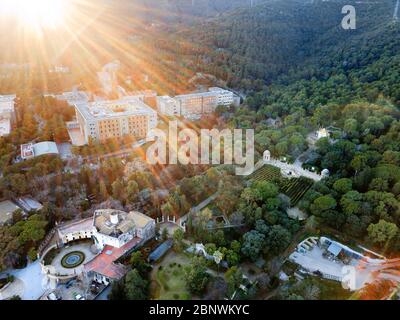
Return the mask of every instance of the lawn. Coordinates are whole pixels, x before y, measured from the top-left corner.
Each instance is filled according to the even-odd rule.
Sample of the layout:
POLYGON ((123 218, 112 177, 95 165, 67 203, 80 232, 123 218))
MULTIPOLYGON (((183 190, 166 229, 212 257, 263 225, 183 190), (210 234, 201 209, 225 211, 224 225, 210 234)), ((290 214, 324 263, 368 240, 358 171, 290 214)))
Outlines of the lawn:
POLYGON ((191 299, 191 295, 186 288, 183 269, 185 265, 189 263, 189 259, 183 254, 178 255, 174 252, 170 252, 159 265, 155 266, 152 273, 151 294, 153 299, 162 300, 187 300, 191 299))

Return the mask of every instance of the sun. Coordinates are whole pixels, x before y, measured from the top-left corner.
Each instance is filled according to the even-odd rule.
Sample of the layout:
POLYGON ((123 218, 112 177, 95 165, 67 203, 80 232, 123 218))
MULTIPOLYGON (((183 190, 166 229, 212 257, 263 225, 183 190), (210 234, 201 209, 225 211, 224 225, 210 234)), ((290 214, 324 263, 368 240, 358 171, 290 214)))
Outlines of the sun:
POLYGON ((63 23, 66 7, 66 0, 0 0, 0 7, 2 11, 8 14, 13 15, 17 18, 21 24, 34 28, 45 28, 56 27, 63 23))

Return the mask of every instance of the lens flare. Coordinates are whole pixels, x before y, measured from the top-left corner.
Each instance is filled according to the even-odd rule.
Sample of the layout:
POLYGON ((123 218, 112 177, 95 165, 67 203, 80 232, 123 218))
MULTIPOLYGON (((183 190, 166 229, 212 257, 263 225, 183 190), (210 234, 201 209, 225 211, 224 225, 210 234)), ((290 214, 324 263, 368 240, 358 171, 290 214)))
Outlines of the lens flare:
POLYGON ((19 23, 32 28, 53 28, 58 26, 63 23, 66 6, 65 0, 0 0, 0 8, 1 12, 13 15, 18 19, 19 23))

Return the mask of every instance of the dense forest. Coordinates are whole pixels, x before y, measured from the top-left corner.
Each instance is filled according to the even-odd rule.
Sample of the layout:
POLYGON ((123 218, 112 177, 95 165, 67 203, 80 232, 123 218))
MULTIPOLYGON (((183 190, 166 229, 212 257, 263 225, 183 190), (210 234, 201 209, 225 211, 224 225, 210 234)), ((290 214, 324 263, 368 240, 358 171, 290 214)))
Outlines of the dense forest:
POLYGON ((357 30, 344 30, 340 27, 342 1, 322 2, 300 6, 294 1, 268 3, 258 6, 256 10, 242 9, 207 24, 195 31, 187 30, 184 36, 201 41, 211 50, 187 59, 197 63, 193 67, 200 71, 208 72, 227 81, 227 85, 248 93, 245 105, 229 115, 229 122, 232 127, 256 129, 256 142, 260 151, 269 148, 274 156, 294 159, 307 149, 307 135, 320 127, 335 126, 339 133, 335 136, 318 141, 315 152, 308 164, 317 168, 330 170, 331 177, 315 185, 298 205, 305 211, 314 216, 322 223, 353 237, 367 238, 376 245, 397 250, 399 245, 398 220, 400 204, 397 173, 399 169, 397 136, 399 127, 400 74, 399 69, 399 23, 392 18, 394 5, 393 1, 354 4, 357 10, 357 30), (268 120, 280 118, 280 126, 271 126, 268 120))
MULTIPOLYGON (((258 157, 268 148, 273 156, 292 162, 310 148, 308 136, 323 127, 334 127, 336 133, 315 143, 305 165, 320 171, 328 168, 330 177, 312 185, 296 204, 322 230, 333 230, 347 240, 357 240, 388 255, 400 251, 400 67, 400 23, 393 19, 394 0, 369 2, 351 1, 257 1, 253 7, 234 1, 225 8, 220 0, 214 3, 213 14, 202 9, 207 1, 194 1, 198 6, 182 1, 161 1, 154 6, 165 13, 177 11, 182 20, 173 15, 169 23, 153 12, 142 15, 142 20, 129 19, 123 22, 115 22, 106 15, 82 32, 80 41, 72 42, 62 55, 72 54, 76 69, 81 66, 82 89, 89 89, 87 76, 111 58, 120 58, 131 72, 148 74, 153 88, 160 94, 174 94, 190 89, 189 80, 197 73, 212 75, 216 84, 232 88, 246 96, 243 105, 237 108, 218 108, 219 123, 234 128, 254 128, 258 157), (345 31, 341 26, 343 5, 354 4, 357 14, 357 29, 345 31), (98 23, 108 25, 108 29, 96 33, 96 37, 88 37, 98 27, 98 23), (88 59, 99 47, 103 49, 94 59, 88 59), (135 28, 134 36, 130 30, 133 24, 135 28)), ((64 163, 50 157, 44 164, 34 161, 24 163, 23 173, 19 173, 23 165, 12 163, 18 152, 17 146, 32 139, 64 141, 67 137, 63 123, 74 115, 72 109, 51 99, 23 97, 17 106, 21 128, 0 143, 0 168, 3 172, 0 187, 3 197, 13 197, 34 192, 42 199, 50 199, 42 210, 25 221, 17 214, 11 227, 0 228, 1 245, 0 268, 22 265, 27 253, 34 260, 38 245, 54 222, 92 213, 87 198, 91 194, 107 205, 118 203, 120 208, 128 210, 142 192, 168 188, 170 194, 162 201, 151 201, 152 215, 183 216, 193 206, 215 193, 218 195, 210 208, 188 223, 188 238, 205 243, 208 252, 213 255, 217 249, 225 255, 228 265, 235 268, 242 261, 272 260, 282 255, 302 227, 300 222, 289 218, 285 212, 289 205, 281 197, 280 181, 247 181, 246 185, 225 167, 203 170, 186 167, 167 168, 160 177, 149 171, 126 175, 120 162, 111 160, 100 163, 94 175, 90 167, 82 166, 77 174, 62 173, 64 163), (208 221, 214 212, 220 212, 242 228, 232 231, 209 231, 208 221), (39 127, 31 115, 32 109, 44 125, 39 127), (50 105, 57 111, 54 115, 47 111, 50 105), (44 173, 48 175, 48 182, 41 178, 44 173)), ((42 89, 39 75, 33 93, 38 94, 42 89)), ((151 1, 143 1, 142 9, 153 5, 151 1)))

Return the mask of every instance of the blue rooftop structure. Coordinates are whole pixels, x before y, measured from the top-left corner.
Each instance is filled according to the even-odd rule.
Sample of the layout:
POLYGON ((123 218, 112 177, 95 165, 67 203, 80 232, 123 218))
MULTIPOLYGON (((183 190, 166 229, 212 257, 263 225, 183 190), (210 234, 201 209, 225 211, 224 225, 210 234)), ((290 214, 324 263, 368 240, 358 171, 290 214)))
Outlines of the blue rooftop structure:
POLYGON ((172 248, 173 244, 173 240, 171 238, 160 245, 149 255, 148 260, 150 262, 154 262, 158 260, 163 256, 172 248))
POLYGON ((328 248, 328 251, 334 255, 335 257, 338 256, 342 249, 343 248, 334 242, 332 242, 328 248))

